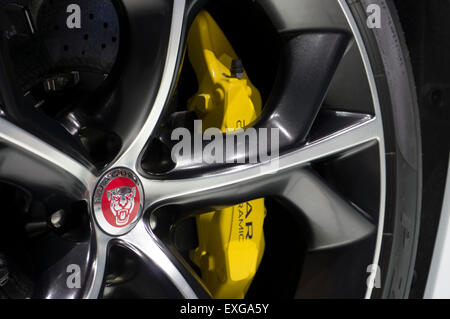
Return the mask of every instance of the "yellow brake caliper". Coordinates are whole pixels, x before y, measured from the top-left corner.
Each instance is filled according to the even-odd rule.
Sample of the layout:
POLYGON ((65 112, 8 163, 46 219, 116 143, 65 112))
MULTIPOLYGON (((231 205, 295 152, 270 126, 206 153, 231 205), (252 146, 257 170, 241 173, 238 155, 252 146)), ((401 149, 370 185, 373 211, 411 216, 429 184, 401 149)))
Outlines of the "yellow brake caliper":
MULTIPOLYGON (((202 11, 196 18, 191 28, 188 39, 188 55, 197 77, 199 85, 199 91, 188 101, 189 109, 194 111, 203 122, 203 129, 214 127, 219 128, 224 132, 238 128, 243 128, 254 121, 261 112, 261 98, 258 90, 254 87, 240 64, 237 56, 226 37, 211 16, 206 11, 202 11)), ((201 270, 201 277, 215 298, 244 298, 261 261, 265 245, 263 230, 263 224, 265 216, 264 199, 257 199, 205 214, 196 217, 199 245, 195 250, 191 251, 190 257, 201 270)))

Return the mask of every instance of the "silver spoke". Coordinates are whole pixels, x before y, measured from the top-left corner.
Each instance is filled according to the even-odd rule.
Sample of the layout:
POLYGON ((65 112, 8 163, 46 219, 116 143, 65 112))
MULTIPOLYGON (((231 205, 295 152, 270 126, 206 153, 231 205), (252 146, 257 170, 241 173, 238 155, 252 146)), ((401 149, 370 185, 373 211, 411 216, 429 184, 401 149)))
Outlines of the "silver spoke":
POLYGON ((192 299, 196 299, 197 295, 181 272, 168 256, 161 244, 157 242, 156 238, 151 235, 147 230, 142 219, 131 232, 121 237, 120 239, 124 244, 129 245, 138 250, 147 258, 159 267, 167 276, 172 283, 185 298, 192 299))
POLYGON ((171 86, 176 74, 177 57, 179 53, 185 7, 185 0, 174 0, 170 35, 169 40, 166 59, 160 86, 154 103, 148 117, 145 122, 142 128, 132 143, 112 166, 112 167, 116 167, 120 166, 135 169, 136 159, 143 149, 156 126, 169 97, 171 86))
MULTIPOLYGON (((272 161, 265 163, 237 167, 232 170, 196 178, 173 180, 154 180, 141 177, 145 194, 145 208, 151 207, 154 209, 167 203, 180 203, 188 199, 193 200, 205 193, 212 193, 239 185, 239 192, 243 192, 246 188, 250 190, 261 187, 261 180, 273 182, 292 170, 306 166, 312 162, 348 151, 354 148, 379 139, 380 124, 376 118, 367 118, 366 120, 304 146, 296 151, 281 156, 276 162, 272 161)), ((262 182, 266 186, 267 182, 262 182)))
POLYGON ((36 157, 53 166, 70 174, 83 184, 86 189, 91 189, 94 183, 96 178, 90 170, 77 161, 31 134, 8 121, 0 117, 0 142, 26 153, 33 157, 36 157))
POLYGON ((109 245, 111 238, 100 230, 96 225, 92 226, 95 228, 94 252, 92 256, 87 256, 87 258, 91 260, 88 277, 87 276, 86 288, 84 294, 84 298, 93 299, 98 298, 103 286, 104 277, 109 245))

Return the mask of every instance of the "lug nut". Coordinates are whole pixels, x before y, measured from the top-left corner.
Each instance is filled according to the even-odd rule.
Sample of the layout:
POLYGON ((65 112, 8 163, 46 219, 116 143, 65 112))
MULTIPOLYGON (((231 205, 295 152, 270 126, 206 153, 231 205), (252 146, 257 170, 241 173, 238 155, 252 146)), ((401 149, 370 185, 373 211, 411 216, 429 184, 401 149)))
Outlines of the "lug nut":
POLYGON ((64 224, 66 218, 66 214, 64 210, 59 210, 57 211, 51 215, 50 220, 50 224, 51 222, 52 226, 58 229, 62 227, 64 224))

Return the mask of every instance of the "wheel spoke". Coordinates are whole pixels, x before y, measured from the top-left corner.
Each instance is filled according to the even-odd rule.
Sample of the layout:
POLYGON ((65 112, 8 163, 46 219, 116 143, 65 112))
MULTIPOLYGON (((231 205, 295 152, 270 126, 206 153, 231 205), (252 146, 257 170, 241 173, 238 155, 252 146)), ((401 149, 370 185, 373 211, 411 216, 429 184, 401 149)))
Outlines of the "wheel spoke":
MULTIPOLYGON (((34 188, 39 190, 39 187, 63 190, 67 193, 83 194, 83 198, 86 196, 85 191, 89 189, 95 181, 95 177, 89 169, 72 158, 27 132, 4 119, 0 118, 0 141, 3 145, 0 149, 0 179, 24 185, 21 186, 39 186, 34 188)), ((42 188, 38 191, 42 192, 42 188)))
POLYGON ((354 149, 377 141, 380 127, 376 118, 364 117, 363 119, 332 134, 317 138, 299 149, 267 162, 253 165, 237 166, 229 170, 216 171, 213 175, 209 173, 195 178, 160 180, 156 179, 142 178, 145 196, 145 208, 156 209, 166 204, 186 204, 191 202, 208 200, 210 202, 220 199, 217 205, 234 204, 230 202, 224 203, 224 200, 233 198, 237 203, 241 200, 259 196, 270 195, 270 190, 278 188, 273 183, 285 183, 285 179, 293 171, 306 166, 315 161, 354 150, 354 149))
POLYGON ((173 286, 175 286, 182 296, 189 299, 200 298, 204 298, 209 296, 192 271, 188 270, 177 258, 173 256, 169 250, 162 245, 155 237, 151 235, 142 221, 131 231, 131 232, 120 238, 120 242, 131 249, 136 250, 155 266, 164 273, 173 286))
POLYGON ((309 243, 309 249, 312 251, 334 248, 352 243, 366 238, 375 232, 375 227, 369 219, 355 207, 341 197, 316 175, 309 170, 301 170, 294 175, 281 196, 287 200, 288 204, 296 208, 298 212, 304 215, 311 232, 311 237, 309 243))
MULTIPOLYGON (((152 133, 160 117, 169 98, 170 92, 175 78, 185 13, 185 0, 175 0, 171 9, 169 5, 170 1, 156 1, 156 4, 148 5, 141 1, 133 1, 123 2, 130 17, 131 25, 131 39, 133 59, 129 58, 130 61, 123 76, 116 95, 120 97, 116 103, 129 105, 133 109, 142 109, 147 110, 152 107, 143 122, 141 115, 133 124, 124 120, 119 130, 128 130, 132 127, 136 128, 137 132, 131 132, 130 142, 124 142, 127 147, 120 156, 115 166, 123 166, 134 168, 137 156, 141 151, 152 133), (152 55, 153 46, 159 47, 156 57, 152 55), (152 7, 155 12, 145 15, 147 7, 152 7), (150 45, 148 41, 157 41, 168 42, 150 45), (149 30, 155 39, 150 39, 149 30), (153 22, 152 15, 158 20, 153 22), (155 87, 155 83, 159 83, 159 87, 155 87)), ((120 112, 126 112, 120 119, 129 118, 130 109, 122 107, 120 112)))
POLYGON ((95 299, 99 297, 103 287, 105 270, 107 260, 109 245, 112 238, 105 234, 95 226, 95 230, 94 251, 90 253, 87 257, 90 261, 89 266, 89 272, 86 283, 86 288, 83 296, 84 298, 95 299))
POLYGON ((284 46, 281 65, 275 85, 258 126, 268 128, 278 128, 280 132, 280 149, 287 149, 294 145, 305 141, 320 109, 331 81, 344 54, 350 39, 349 35, 341 32, 333 33, 303 33, 289 39, 284 46))

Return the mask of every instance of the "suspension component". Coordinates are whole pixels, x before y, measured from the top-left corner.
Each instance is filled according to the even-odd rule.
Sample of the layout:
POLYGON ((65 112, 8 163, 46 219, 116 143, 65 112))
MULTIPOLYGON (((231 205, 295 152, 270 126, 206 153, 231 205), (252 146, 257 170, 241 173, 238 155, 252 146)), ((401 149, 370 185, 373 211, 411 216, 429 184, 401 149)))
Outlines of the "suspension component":
MULTIPOLYGON (((188 108, 196 112, 197 116, 201 119, 205 130, 212 127, 219 128, 225 133, 231 130, 248 127, 261 113, 261 97, 259 92, 250 81, 241 61, 238 57, 222 31, 207 11, 202 11, 196 18, 191 28, 188 38, 188 56, 196 74, 199 85, 199 90, 188 102, 188 108)), ((191 259, 201 270, 201 277, 215 298, 244 298, 262 259, 265 245, 263 230, 263 224, 265 216, 264 199, 258 199, 204 214, 196 217, 199 245, 190 255, 191 259)))

